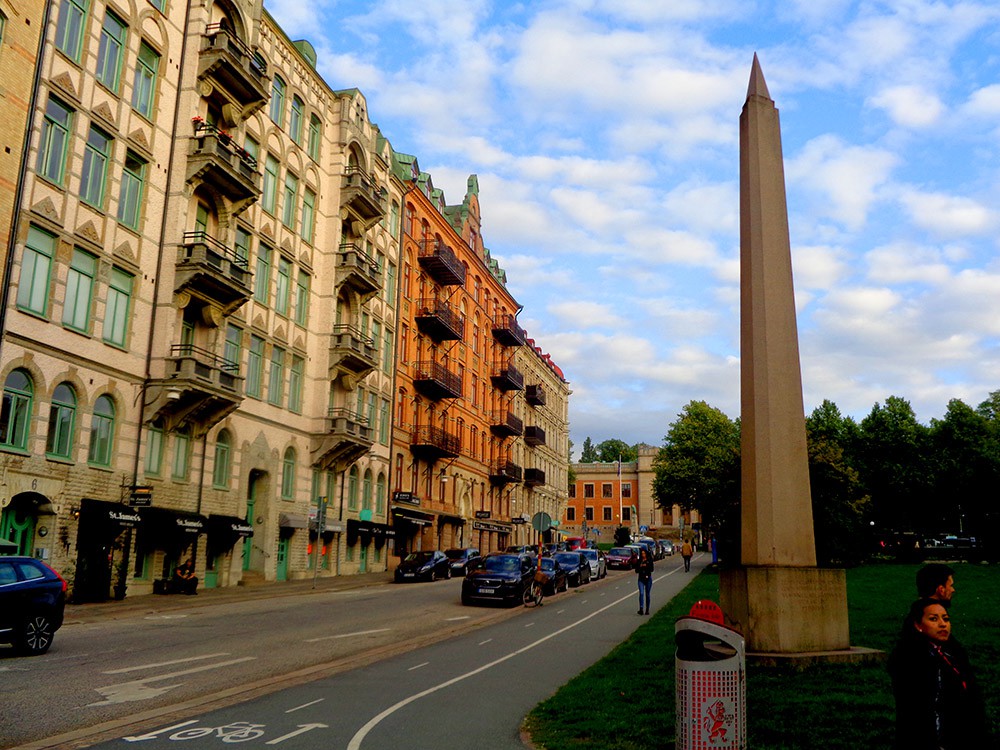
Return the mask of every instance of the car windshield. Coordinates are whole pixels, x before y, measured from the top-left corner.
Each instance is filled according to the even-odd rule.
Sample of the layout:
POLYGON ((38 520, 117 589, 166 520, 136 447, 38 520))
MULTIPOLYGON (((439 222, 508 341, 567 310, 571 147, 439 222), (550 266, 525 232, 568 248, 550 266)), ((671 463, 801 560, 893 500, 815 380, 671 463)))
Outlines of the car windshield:
POLYGON ((462 559, 465 555, 465 551, 460 549, 451 549, 453 550, 448 550, 444 553, 450 559, 462 559))
POLYGON ((608 554, 611 555, 629 556, 631 553, 631 551, 625 548, 614 548, 610 550, 608 554))
POLYGON ((572 553, 557 553, 554 558, 562 565, 579 565, 579 553, 574 552, 572 553))
POLYGON ((541 559, 541 570, 550 572, 555 570, 555 560, 551 558, 546 557, 541 559))
POLYGON ((598 551, 594 549, 587 549, 583 551, 584 556, 591 560, 595 560, 598 559, 598 551))
POLYGON ((505 572, 518 571, 520 568, 520 558, 512 555, 498 555, 485 558, 483 567, 488 571, 495 572, 505 572))
POLYGON ((432 556, 432 552, 412 552, 405 558, 404 562, 413 562, 424 563, 429 561, 432 556))

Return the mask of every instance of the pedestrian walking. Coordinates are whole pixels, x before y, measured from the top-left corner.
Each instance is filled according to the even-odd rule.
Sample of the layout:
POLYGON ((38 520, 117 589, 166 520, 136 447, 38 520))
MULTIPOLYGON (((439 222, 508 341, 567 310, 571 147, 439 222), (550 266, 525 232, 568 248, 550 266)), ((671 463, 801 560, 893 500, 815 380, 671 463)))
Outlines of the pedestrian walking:
POLYGON ((955 592, 954 579, 954 570, 945 564, 937 563, 930 563, 921 568, 917 573, 916 578, 917 593, 920 598, 926 598, 940 601, 946 609, 950 607, 951 601, 955 592))
POLYGON ((681 553, 684 563, 685 572, 690 572, 690 567, 691 559, 693 555, 693 548, 689 540, 685 540, 682 545, 681 553))
POLYGON ((636 565, 637 580, 639 596, 639 604, 638 615, 648 615, 649 611, 654 563, 648 550, 644 546, 639 552, 638 561, 636 565))

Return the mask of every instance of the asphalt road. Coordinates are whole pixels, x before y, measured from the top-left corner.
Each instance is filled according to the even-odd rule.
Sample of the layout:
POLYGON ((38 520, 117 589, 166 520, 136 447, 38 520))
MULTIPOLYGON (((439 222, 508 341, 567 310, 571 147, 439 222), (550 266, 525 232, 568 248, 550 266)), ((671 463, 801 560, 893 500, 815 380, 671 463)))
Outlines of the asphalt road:
MULTIPOLYGON (((505 610, 460 606, 459 580, 287 597, 63 627, 49 656, 38 659, 0 659, 1 747, 20 743, 23 748, 122 747, 217 748, 238 742, 250 746, 279 745, 283 748, 366 748, 524 748, 517 729, 528 710, 609 651, 645 621, 635 613, 636 597, 633 574, 612 572, 609 578, 549 599, 542 608, 505 610)), ((657 563, 654 607, 661 606, 688 581, 678 556, 657 563)))

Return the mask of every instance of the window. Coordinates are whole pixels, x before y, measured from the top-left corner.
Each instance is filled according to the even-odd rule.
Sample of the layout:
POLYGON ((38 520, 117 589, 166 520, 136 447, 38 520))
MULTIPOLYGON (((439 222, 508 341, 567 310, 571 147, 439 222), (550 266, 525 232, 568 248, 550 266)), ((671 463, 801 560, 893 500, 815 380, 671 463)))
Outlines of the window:
POLYGON ((0 413, 0 448, 27 450, 30 419, 32 407, 33 385, 31 378, 25 370, 15 369, 6 377, 0 413))
POLYGON ((51 265, 56 243, 56 237, 30 225, 22 259, 17 297, 17 304, 20 309, 43 315, 47 312, 51 265))
POLYGON ((166 0, 149 0, 150 4, 157 8, 161 13, 165 11, 165 4, 166 0))
POLYGON ((119 346, 125 346, 133 279, 132 275, 118 268, 112 268, 106 306, 103 337, 105 342, 119 346))
POLYGON ((603 506, 602 510, 603 516, 603 520, 607 522, 612 521, 612 508, 609 506, 603 506))
POLYGON ((138 229, 145 177, 146 163, 129 150, 126 155, 122 178, 119 200, 118 217, 120 222, 133 229, 138 229))
POLYGON ((631 482, 623 482, 621 485, 621 492, 622 498, 631 498, 631 482))
POLYGON ((301 216, 301 224, 300 231, 303 240, 308 243, 312 243, 314 235, 314 224, 316 193, 308 187, 304 189, 303 202, 301 216))
POLYGON ((256 268, 254 280, 255 285, 254 292, 254 297, 255 301, 265 305, 268 303, 268 295, 269 279, 271 263, 271 249, 262 243, 258 245, 256 268))
POLYGON ((247 134, 244 145, 244 149, 252 160, 255 169, 259 161, 260 148, 257 141, 247 134))
POLYGON ((281 128, 283 124, 283 111, 286 85, 281 76, 275 75, 272 84, 269 115, 273 122, 281 128))
POLYGON ((382 361, 383 373, 387 375, 391 375, 394 364, 392 357, 392 351, 393 341, 392 332, 387 328, 384 333, 383 352, 382 361))
POLYGON ((576 519, 576 508, 572 506, 568 506, 566 510, 566 520, 569 522, 574 522, 576 519))
POLYGON ((321 123, 319 119, 316 115, 312 115, 310 119, 308 142, 308 154, 315 161, 319 160, 321 134, 321 123))
POLYGON ((282 500, 293 500, 295 493, 295 481, 296 453, 293 447, 288 447, 284 454, 282 467, 281 496, 282 500))
POLYGON ((295 307, 295 322, 299 325, 305 327, 308 320, 309 298, 311 281, 311 277, 307 272, 300 269, 297 280, 295 307))
POLYGON ((602 483, 602 498, 608 499, 613 497, 613 493, 612 484, 608 483, 602 483))
POLYGON ((251 244, 251 235, 245 228, 237 226, 236 230, 235 241, 235 253, 237 257, 242 263, 245 268, 249 268, 249 260, 251 244))
POLYGON ((46 453, 50 456, 66 459, 72 458, 73 436, 77 401, 74 390, 68 383, 61 383, 54 390, 50 407, 46 453))
POLYGON ((362 492, 362 509, 370 511, 372 508, 372 475, 370 470, 366 470, 363 477, 362 492))
POLYGON ((293 354, 291 360, 289 380, 289 389, 288 408, 295 413, 302 413, 302 392, 304 373, 304 358, 293 354))
POLYGON ((146 434, 146 444, 145 473, 148 475, 158 476, 162 470, 162 465, 164 438, 164 432, 162 424, 158 421, 151 424, 147 429, 146 434))
POLYGON ((110 148, 112 139, 95 126, 91 126, 86 145, 83 162, 81 179, 80 196, 82 200, 98 208, 103 206, 104 195, 107 176, 107 168, 110 156, 110 148))
POLYGON ((255 335, 251 335, 251 340, 248 355, 248 361, 246 385, 246 394, 251 397, 259 399, 262 395, 262 379, 264 348, 265 344, 263 339, 255 335))
POLYGON ((391 236, 395 239, 398 238, 400 215, 400 204, 396 201, 392 201, 390 208, 390 222, 389 227, 391 236))
POLYGON ((376 482, 375 511, 376 515, 382 515, 385 511, 386 487, 386 479, 384 474, 379 473, 376 482))
POLYGON ((303 123, 304 103, 297 95, 292 98, 290 122, 290 136, 296 144, 301 144, 302 136, 303 123))
POLYGON ((174 450, 171 477, 176 480, 182 480, 187 479, 190 459, 191 443, 190 431, 186 428, 180 428, 174 434, 174 450))
POLYGON ((232 372, 238 375, 241 361, 241 344, 243 331, 238 327, 228 323, 226 331, 226 336, 224 345, 223 358, 226 364, 232 366, 232 372))
POLYGON ((283 387, 285 361, 285 352, 281 347, 273 346, 270 364, 268 394, 268 402, 273 405, 277 406, 281 406, 284 398, 283 387))
POLYGON ((282 223, 287 227, 294 230, 295 217, 297 205, 298 177, 288 171, 286 174, 282 216, 282 223))
POLYGON ((64 178, 65 165, 68 149, 68 143, 73 111, 51 96, 48 101, 42 127, 36 170, 39 175, 50 181, 62 185, 64 178))
POLYGON ((213 486, 217 488, 227 488, 229 485, 231 469, 231 439, 229 431, 224 429, 219 432, 216 440, 215 453, 213 469, 213 486))
POLYGON ((82 50, 82 37, 88 4, 88 0, 62 0, 57 28, 56 47, 74 61, 79 63, 82 50))
POLYGON ((588 505, 585 509, 585 520, 590 521, 594 521, 594 508, 588 505))
POLYGON ((357 466, 352 466, 349 473, 348 480, 348 509, 352 511, 356 511, 358 507, 358 470, 357 466))
POLYGON ((264 210, 273 215, 276 211, 277 185, 279 165, 277 160, 273 155, 268 154, 265 161, 265 168, 263 180, 262 197, 262 206, 264 210))
POLYGON ((122 56, 125 44, 127 28, 125 23, 109 11, 105 16, 100 38, 96 76, 97 80, 111 90, 117 93, 119 84, 122 56))
POLYGON ((277 264, 275 309, 279 314, 287 316, 290 302, 291 262, 283 256, 279 255, 277 264))
POLYGON ((390 403, 387 399, 383 399, 381 405, 379 419, 379 442, 384 445, 389 446, 389 418, 390 403))
POLYGON ((88 458, 89 463, 102 466, 110 466, 113 443, 115 416, 115 410, 113 402, 109 396, 101 395, 95 402, 91 425, 88 458))
POLYGON ((594 498, 594 485, 589 483, 584 484, 584 498, 594 498))
POLYGON ((397 268, 394 263, 389 262, 387 266, 385 293, 385 301, 389 304, 394 306, 396 302, 396 284, 397 268))
POLYGON ((631 508, 627 506, 622 508, 622 521, 623 523, 631 521, 631 508))
POLYGON ((576 484, 571 484, 568 488, 568 498, 577 498, 576 488, 576 484))
POLYGON ((140 114, 148 119, 152 119, 153 105, 156 82, 160 59, 159 55, 144 42, 141 42, 136 64, 132 102, 132 107, 140 114))
POLYGON ((83 332, 88 331, 89 325, 93 285, 97 267, 97 258, 89 253, 77 248, 74 252, 67 278, 63 315, 63 324, 68 327, 83 332))

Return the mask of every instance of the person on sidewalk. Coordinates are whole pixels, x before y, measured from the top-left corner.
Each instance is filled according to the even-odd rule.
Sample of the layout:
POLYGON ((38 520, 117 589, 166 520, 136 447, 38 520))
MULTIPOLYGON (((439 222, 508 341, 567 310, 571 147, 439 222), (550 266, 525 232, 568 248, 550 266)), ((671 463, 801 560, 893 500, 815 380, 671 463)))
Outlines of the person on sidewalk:
POLYGON ((194 566, 191 560, 189 559, 175 567, 174 576, 174 590, 185 595, 193 595, 197 594, 198 579, 194 573, 194 566))
POLYGON ((689 572, 691 561, 693 554, 693 548, 689 540, 685 539, 682 545, 681 554, 683 559, 685 572, 689 572))
POLYGON ((639 596, 639 615, 648 615, 649 611, 654 563, 648 550, 644 546, 639 552, 638 561, 636 565, 637 580, 639 596))

